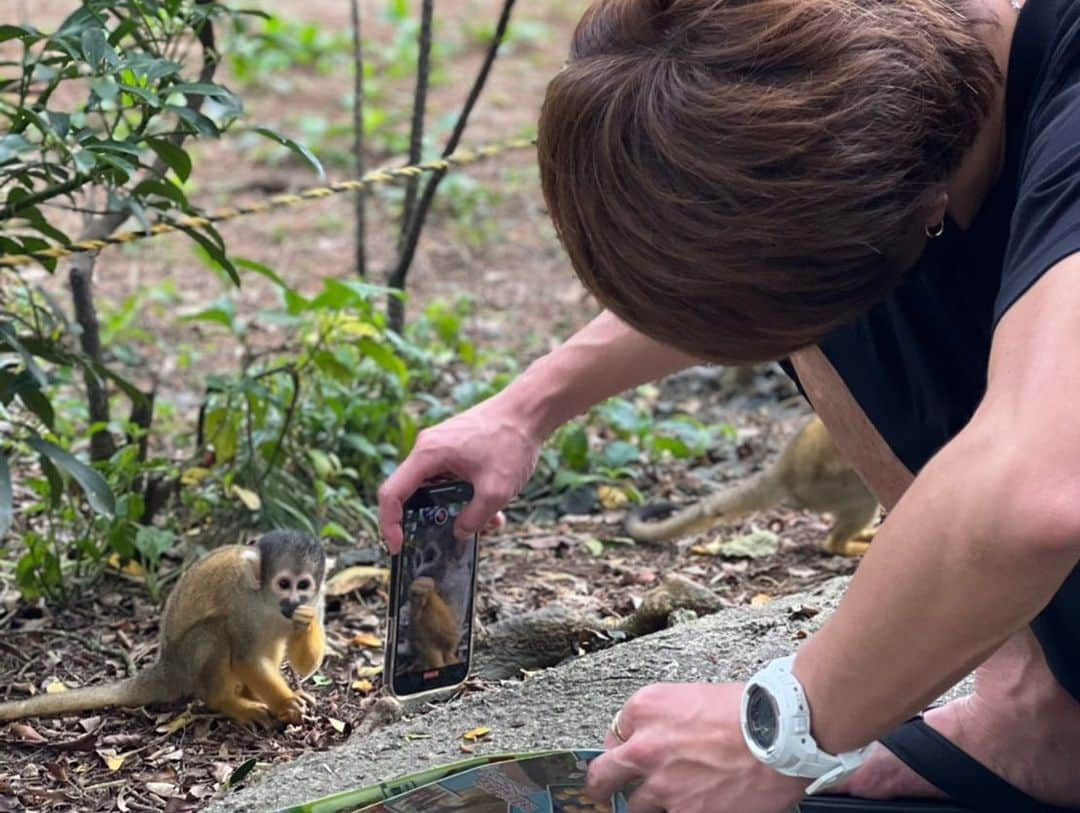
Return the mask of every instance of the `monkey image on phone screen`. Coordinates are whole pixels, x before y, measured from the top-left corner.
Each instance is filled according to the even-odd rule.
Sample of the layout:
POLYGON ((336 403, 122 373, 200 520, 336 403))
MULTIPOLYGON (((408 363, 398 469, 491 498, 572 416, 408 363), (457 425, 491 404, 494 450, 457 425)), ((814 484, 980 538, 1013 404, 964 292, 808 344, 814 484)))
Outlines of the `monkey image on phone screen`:
POLYGON ((456 540, 453 533, 454 520, 462 506, 458 504, 419 507, 406 513, 406 539, 402 552, 396 641, 395 676, 415 672, 424 673, 467 662, 471 638, 472 594, 476 550, 475 539, 456 540))

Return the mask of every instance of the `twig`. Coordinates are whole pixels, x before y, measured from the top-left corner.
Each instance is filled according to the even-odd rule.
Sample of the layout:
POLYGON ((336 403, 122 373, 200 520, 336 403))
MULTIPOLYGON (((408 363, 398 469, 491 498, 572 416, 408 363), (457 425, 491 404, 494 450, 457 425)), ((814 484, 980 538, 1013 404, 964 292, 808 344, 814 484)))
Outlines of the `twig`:
MULTIPOLYGON (((423 136, 427 94, 430 80, 430 57, 432 38, 434 0, 423 0, 418 42, 417 77, 415 85, 410 133, 409 164, 418 164, 422 156, 423 136)), ((419 178, 410 178, 406 184, 402 221, 401 242, 405 239, 409 223, 412 217, 419 185, 419 178)))
MULTIPOLYGON (((509 24, 515 0, 504 0, 502 10, 485 57, 442 153, 443 157, 450 155, 456 149, 465 130, 472 111, 484 88, 509 24)), ((436 190, 446 171, 436 171, 430 175, 419 202, 406 225, 406 233, 400 249, 398 263, 388 283, 392 287, 403 289, 407 275, 413 261, 419 238, 436 190)))
POLYGON ((88 637, 81 633, 51 628, 42 628, 38 629, 23 629, 7 630, 6 635, 35 634, 52 635, 77 640, 92 651, 109 656, 122 661, 128 676, 134 674, 136 669, 130 654, 123 650, 105 645, 94 639, 88 637))
MULTIPOLYGON (((364 132, 364 56, 362 36, 362 20, 360 0, 351 0, 351 7, 354 47, 354 96, 353 115, 354 137, 354 158, 356 177, 363 177, 366 171, 364 132)), ((359 191, 355 199, 355 251, 357 276, 366 278, 366 205, 367 195, 365 191, 359 191)))

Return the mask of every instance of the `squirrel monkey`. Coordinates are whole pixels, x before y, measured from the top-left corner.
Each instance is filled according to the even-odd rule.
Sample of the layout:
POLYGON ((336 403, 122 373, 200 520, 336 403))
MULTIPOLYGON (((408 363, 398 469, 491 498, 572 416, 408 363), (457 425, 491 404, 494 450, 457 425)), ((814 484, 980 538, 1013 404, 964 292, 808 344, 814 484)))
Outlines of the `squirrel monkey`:
POLYGON ((462 635, 462 625, 457 615, 440 594, 432 577, 422 576, 413 580, 409 587, 410 615, 410 637, 412 646, 418 657, 420 668, 425 669, 440 668, 460 662, 458 648, 462 635))
POLYGON ((625 532, 637 541, 656 542, 703 530, 722 521, 750 512, 764 510, 786 501, 796 507, 833 514, 834 522, 823 548, 831 554, 853 556, 865 553, 869 543, 856 540, 875 517, 878 504, 854 470, 842 460, 824 424, 815 416, 791 439, 775 464, 748 483, 707 497, 658 521, 648 521, 654 517, 669 514, 675 509, 670 503, 658 503, 630 512, 624 524, 625 532))
POLYGON ((276 530, 261 537, 253 546, 235 545, 216 549, 195 563, 179 580, 165 603, 161 624, 158 659, 152 666, 126 680, 0 704, 0 721, 37 716, 65 714, 115 706, 131 707, 195 697, 238 723, 270 724, 271 718, 299 724, 311 695, 290 690, 280 670, 284 658, 302 678, 312 675, 324 657, 325 635, 322 624, 325 553, 319 541, 303 533, 276 530))

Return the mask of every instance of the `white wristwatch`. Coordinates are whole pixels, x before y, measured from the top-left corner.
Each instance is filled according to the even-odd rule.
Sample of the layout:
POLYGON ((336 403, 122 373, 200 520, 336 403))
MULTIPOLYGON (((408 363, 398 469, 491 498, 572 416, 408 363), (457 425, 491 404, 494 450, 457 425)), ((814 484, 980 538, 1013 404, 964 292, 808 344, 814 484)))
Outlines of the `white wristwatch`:
POLYGON ((864 761, 867 747, 835 756, 822 751, 811 734, 810 711, 802 685, 792 671, 793 655, 772 661, 749 681, 743 694, 740 718, 743 734, 749 749, 758 760, 785 775, 814 779, 806 793, 812 794, 851 775, 864 761))

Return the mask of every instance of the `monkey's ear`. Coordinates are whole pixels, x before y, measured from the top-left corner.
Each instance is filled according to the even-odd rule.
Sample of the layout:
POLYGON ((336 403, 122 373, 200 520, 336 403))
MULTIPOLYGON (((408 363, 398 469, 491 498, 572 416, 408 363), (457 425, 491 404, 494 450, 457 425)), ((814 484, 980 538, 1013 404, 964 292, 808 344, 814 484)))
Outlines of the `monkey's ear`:
POLYGON ((249 586, 254 590, 259 590, 261 586, 261 558, 257 549, 253 547, 247 547, 240 553, 241 557, 247 565, 247 575, 250 576, 249 586))

